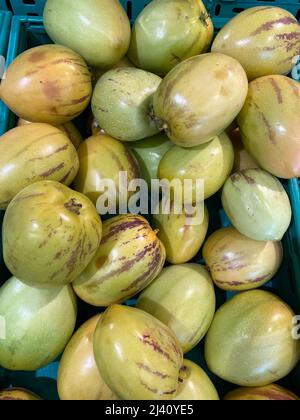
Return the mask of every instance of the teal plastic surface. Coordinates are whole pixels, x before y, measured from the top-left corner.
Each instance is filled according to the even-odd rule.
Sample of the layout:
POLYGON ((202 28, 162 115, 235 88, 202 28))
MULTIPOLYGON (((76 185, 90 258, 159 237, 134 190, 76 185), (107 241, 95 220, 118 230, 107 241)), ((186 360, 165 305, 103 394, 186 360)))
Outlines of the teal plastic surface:
MULTIPOLYGON (((10 12, 6 11, 0 11, 0 56, 1 56, 5 58, 6 56, 7 49, 10 32, 10 27, 12 14, 10 12)), ((7 123, 8 113, 7 109, 4 105, 2 101, 0 101, 0 136, 5 131, 7 123)), ((0 8, 2 3, 0 1, 0 8)))
POLYGON ((11 12, 5 11, 0 11, 0 55, 1 55, 5 56, 6 54, 7 46, 10 33, 10 29, 11 17, 12 16, 11 12))
MULTIPOLYGON (((46 0, 35 0, 31 2, 26 1, 22 0, 10 0, 11 7, 15 15, 21 15, 42 16, 44 7, 46 0)), ((120 0, 120 2, 123 6, 131 20, 134 20, 143 9, 151 0, 120 0)), ((204 3, 209 7, 211 3, 211 0, 208 0, 204 3)), ((0 1, 0 10, 4 10, 1 6, 2 3, 5 4, 4 0, 0 1)))
POLYGON ((0 0, 0 10, 3 11, 7 11, 8 9, 6 0, 0 0))
POLYGON ((267 1, 255 0, 249 1, 237 0, 213 0, 210 9, 210 13, 212 17, 231 18, 235 16, 239 13, 246 9, 253 7, 262 6, 272 6, 281 7, 289 11, 297 17, 297 19, 300 19, 300 2, 297 0, 271 0, 267 1))
MULTIPOLYGON (((15 15, 21 15, 42 16, 44 7, 46 0, 35 0, 29 3, 28 1, 20 0, 10 0, 11 7, 15 15)), ((151 0, 138 0, 134 1, 126 0, 120 0, 120 2, 128 13, 130 19, 135 19, 140 12, 151 0)))
MULTIPOLYGON (((294 220, 283 242, 284 246, 284 260, 279 273, 264 288, 277 294, 293 307, 296 313, 300 315, 300 265, 299 261, 300 249, 300 218, 298 218, 300 206, 299 186, 297 180, 284 182, 294 207, 294 220)), ((0 368, 0 388, 5 388, 10 386, 27 388, 44 398, 52 400, 58 399, 56 387, 57 370, 59 365, 58 360, 36 372, 12 372, 0 368)), ((7 57, 8 65, 20 53, 26 49, 40 44, 50 42, 44 30, 41 18, 32 16, 22 17, 15 16, 12 21, 11 33, 7 57)), ((207 204, 210 212, 210 233, 222 226, 229 226, 229 221, 221 207, 220 198, 218 194, 208 200, 207 204)), ((222 397, 230 390, 236 387, 231 384, 227 383, 209 373, 203 357, 203 345, 200 345, 189 354, 188 358, 198 363, 208 372, 222 397)), ((300 365, 280 383, 300 395, 300 365)), ((102 311, 97 308, 93 308, 83 303, 79 303, 78 326, 95 314, 102 311)), ((216 289, 218 306, 230 298, 232 294, 228 294, 216 289)), ((6 129, 14 125, 15 120, 13 115, 9 112, 6 129)), ((218 19, 214 20, 217 27, 226 21, 218 19)), ((203 263, 201 252, 194 261, 203 263)), ((126 304, 134 305, 134 299, 126 304)))

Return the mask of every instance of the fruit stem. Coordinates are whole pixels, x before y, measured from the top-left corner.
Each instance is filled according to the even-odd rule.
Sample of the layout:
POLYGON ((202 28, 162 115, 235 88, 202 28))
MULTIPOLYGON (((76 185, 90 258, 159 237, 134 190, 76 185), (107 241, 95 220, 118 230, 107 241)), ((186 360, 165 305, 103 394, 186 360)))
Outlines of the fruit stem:
POLYGON ((76 200, 75 198, 71 198, 69 202, 65 203, 64 206, 66 209, 79 216, 80 215, 80 211, 82 208, 83 207, 81 203, 76 202, 76 200))

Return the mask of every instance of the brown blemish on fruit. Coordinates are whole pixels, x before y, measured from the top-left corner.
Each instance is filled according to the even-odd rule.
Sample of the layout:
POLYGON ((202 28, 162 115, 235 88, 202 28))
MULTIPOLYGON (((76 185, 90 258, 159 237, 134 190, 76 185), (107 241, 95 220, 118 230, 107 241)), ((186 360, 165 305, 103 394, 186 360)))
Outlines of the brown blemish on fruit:
POLYGON ((267 129, 269 138, 272 143, 272 144, 276 145, 276 141, 275 136, 273 132, 272 128, 265 115, 262 111, 261 113, 261 117, 267 129))
POLYGON ((139 368, 148 372, 155 376, 159 377, 163 379, 170 378, 170 376, 161 372, 157 371, 153 371, 149 366, 142 363, 136 363, 139 368))
MULTIPOLYGON (((97 285, 93 284, 87 286, 88 290, 93 290, 106 281, 111 279, 113 277, 118 276, 129 270, 133 267, 145 257, 149 251, 149 247, 145 247, 143 251, 139 252, 135 257, 131 259, 126 261, 121 267, 99 278, 98 277, 97 285)), ((141 280, 145 275, 143 274, 137 279, 136 279, 134 283, 140 282, 141 280)), ((125 292, 131 288, 133 287, 133 283, 129 288, 123 290, 120 292, 125 292)))
POLYGON ((251 177, 244 172, 246 171, 241 171, 234 173, 230 178, 233 183, 236 183, 240 181, 242 177, 245 179, 247 183, 251 185, 255 184, 255 180, 251 177))
POLYGON ((225 80, 227 78, 228 74, 226 69, 225 68, 221 68, 217 70, 213 73, 213 75, 214 77, 219 80, 225 80))
POLYGON ((59 171, 64 168, 65 165, 63 161, 62 163, 61 163, 55 167, 48 169, 50 170, 43 172, 45 173, 40 174, 40 177, 45 178, 47 178, 54 174, 54 173, 59 171))
POLYGON ((159 393, 158 392, 158 390, 154 388, 152 388, 146 384, 142 381, 141 380, 141 385, 147 389, 149 391, 155 394, 159 393))
POLYGON ((254 178, 253 178, 248 175, 247 175, 245 171, 241 171, 240 173, 243 178, 245 179, 248 184, 253 185, 256 183, 254 178))
POLYGON ((131 290, 134 289, 138 290, 140 287, 140 283, 144 286, 146 286, 151 279, 157 268, 160 261, 161 255, 160 249, 156 248, 154 256, 149 255, 152 257, 151 262, 149 263, 147 271, 143 273, 138 277, 127 287, 120 292, 122 292, 126 293, 131 290))
POLYGON ((259 106, 255 103, 253 103, 254 108, 255 107, 263 122, 266 127, 268 134, 268 136, 270 140, 273 145, 276 145, 276 136, 275 136, 271 126, 264 113, 260 110, 259 106))
POLYGON ((250 36, 255 36, 260 34, 263 32, 269 31, 273 29, 277 24, 282 24, 286 25, 293 24, 298 24, 295 18, 289 17, 291 16, 287 16, 276 20, 266 22, 255 30, 254 32, 250 33, 250 36))
POLYGON ((300 37, 300 31, 298 32, 293 32, 278 34, 275 37, 276 39, 281 40, 298 40, 300 37))
POLYGON ((281 89, 274 78, 270 78, 270 81, 275 92, 276 93, 277 101, 280 104, 284 103, 283 102, 282 90, 281 89))
POLYGON ((54 260, 57 260, 61 258, 63 253, 61 252, 63 251, 60 251, 55 255, 54 260))
MULTIPOLYGON (((77 202, 75 198, 71 198, 68 202, 64 204, 64 207, 71 212, 77 215, 80 215, 80 211, 82 208, 83 207, 81 203, 77 202)), ((81 239, 78 243, 78 244, 80 243, 81 245, 81 239)))
POLYGON ((44 60, 47 56, 48 55, 44 52, 36 51, 29 55, 28 60, 29 61, 33 63, 35 63, 44 60))
POLYGON ((107 235, 104 236, 101 243, 104 244, 114 236, 120 233, 122 233, 129 229, 133 229, 137 227, 141 227, 149 229, 150 228, 148 222, 138 217, 131 217, 122 223, 119 223, 115 225, 110 226, 110 228, 108 231, 107 235))
POLYGON ((166 395, 171 395, 175 394, 177 390, 175 388, 174 390, 162 392, 164 393, 161 394, 166 395))
POLYGON ((63 178, 62 178, 57 182, 64 184, 67 180, 73 171, 75 169, 72 167, 66 174, 63 178))
POLYGON ((88 95, 86 95, 80 98, 72 100, 72 105, 75 105, 83 103, 85 101, 90 98, 90 97, 89 93, 88 95))
POLYGON ((50 100, 54 100, 60 97, 61 95, 61 90, 59 86, 58 81, 46 81, 42 83, 43 89, 43 91, 46 97, 50 100))
POLYGON ((174 363, 176 363, 174 361, 166 351, 164 351, 156 340, 148 334, 146 334, 141 337, 139 337, 139 339, 144 345, 149 346, 156 352, 160 354, 168 360, 174 363))

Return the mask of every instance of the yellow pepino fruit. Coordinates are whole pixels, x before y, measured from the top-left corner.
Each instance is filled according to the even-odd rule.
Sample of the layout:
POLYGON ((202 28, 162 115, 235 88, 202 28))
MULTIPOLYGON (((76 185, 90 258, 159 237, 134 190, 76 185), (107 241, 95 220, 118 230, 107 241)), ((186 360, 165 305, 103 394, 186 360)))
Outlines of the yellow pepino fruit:
POLYGON ((19 388, 9 388, 0 392, 0 401, 9 401, 7 400, 16 401, 40 401, 41 399, 40 397, 28 390, 19 388))
POLYGON ((66 185, 70 185, 77 173, 79 168, 79 162, 77 153, 73 145, 67 136, 59 129, 47 124, 37 123, 34 123, 15 128, 9 131, 0 138, 0 208, 5 210, 13 198, 24 188, 38 181, 47 180, 51 180, 59 182, 66 185))
POLYGON ((100 374, 94 358, 93 343, 94 334, 96 327, 102 316, 102 314, 95 316, 82 325, 73 336, 69 342, 64 352, 59 366, 58 377, 58 392, 61 400, 115 400, 117 398, 104 382, 100 374))
POLYGON ((245 236, 258 241, 280 241, 288 229, 292 216, 291 204, 288 196, 283 186, 277 178, 260 169, 251 169, 234 173, 225 183, 222 194, 222 202, 227 215, 236 229, 245 236))
POLYGON ((300 122, 299 118, 300 100, 300 84, 297 82, 287 77, 279 75, 261 77, 253 81, 249 85, 249 93, 243 108, 238 117, 238 122, 240 129, 243 143, 246 149, 250 154, 256 160, 260 167, 278 177, 287 179, 300 177, 300 144, 299 140, 300 122))
POLYGON ((44 22, 46 31, 52 40, 56 43, 68 46, 82 56, 88 64, 97 68, 106 69, 110 68, 125 56, 129 46, 131 33, 129 20, 123 8, 118 0, 47 0, 44 10, 44 22))
POLYGON ((151 283, 158 275, 161 271, 164 265, 166 256, 164 247, 147 221, 143 217, 129 214, 115 217, 103 223, 103 235, 101 243, 94 257, 88 266, 74 282, 73 286, 76 293, 81 299, 90 304, 98 307, 109 306, 110 304, 122 302, 138 293, 151 283))
POLYGON ((234 158, 233 173, 244 170, 251 169, 259 168, 258 164, 257 164, 253 158, 246 150, 243 145, 241 135, 239 128, 235 128, 228 130, 228 134, 232 143, 234 147, 234 158))
POLYGON ((157 235, 164 245, 166 250, 167 261, 172 264, 183 264, 193 259, 199 251, 205 239, 208 230, 209 220, 209 216, 207 208, 202 202, 196 205, 197 209, 195 210, 200 214, 189 215, 185 209, 180 208, 180 214, 177 214, 176 206, 173 201, 168 205, 171 207, 165 206, 168 211, 170 207, 170 212, 165 211, 162 207, 163 203, 160 204, 159 214, 153 214, 153 220, 154 226, 158 231, 157 235), (202 212, 201 205, 204 208, 202 212))
POLYGON ((158 170, 158 175, 161 180, 165 179, 171 182, 174 180, 180 180, 183 192, 186 196, 186 201, 189 200, 194 203, 201 201, 210 197, 216 193, 224 184, 232 170, 234 159, 234 152, 232 144, 227 134, 223 133, 220 136, 216 137, 210 142, 189 149, 176 146, 172 147, 164 156, 160 162, 158 170), (204 181, 204 196, 198 198, 196 188, 198 179, 204 181), (184 184, 184 180, 192 180, 191 184, 184 184))
POLYGON ((177 400, 181 401, 186 400, 211 401, 218 401, 219 399, 218 393, 216 389, 208 376, 202 368, 196 364, 189 360, 185 359, 182 367, 180 371, 179 380, 179 387, 176 396, 173 400, 177 400))
POLYGON ((33 287, 27 285, 14 276, 0 288, 0 315, 5 321, 5 339, 1 339, 0 354, 0 366, 13 371, 35 371, 47 365, 57 358, 64 349, 72 335, 75 327, 77 314, 77 304, 76 297, 70 285, 59 287, 33 287))
POLYGON ((210 271, 215 284, 222 289, 230 291, 244 291, 260 287, 269 281, 277 272, 283 260, 283 250, 281 242, 273 242, 257 241, 249 238, 241 234, 233 227, 219 229, 211 235, 206 242, 203 249, 203 256, 210 271))
POLYGON ((300 343, 293 338, 294 320, 295 315, 291 308, 275 295, 261 290, 255 290, 239 294, 222 306, 217 312, 206 338, 205 349, 205 357, 209 368, 214 374, 227 381, 240 386, 257 387, 271 384, 287 376, 297 365, 300 355, 300 343))
POLYGON ((90 200, 81 194, 76 192, 61 184, 53 181, 40 181, 25 188, 11 202, 5 214, 3 225, 3 249, 4 261, 11 272, 23 281, 30 285, 64 285, 73 281, 86 267, 97 251, 101 240, 102 225, 101 220, 95 208, 90 200))
POLYGON ((117 305, 112 305, 105 312, 96 329, 94 337, 94 352, 97 365, 103 378, 107 384, 120 399, 127 400, 170 400, 175 396, 178 388, 179 373, 183 360, 181 348, 175 336, 165 325, 150 315, 138 309, 117 305))
POLYGON ((151 187, 151 180, 156 180, 158 176, 158 168, 161 160, 168 150, 172 149, 173 143, 169 141, 168 137, 162 134, 158 134, 156 135, 140 141, 134 142, 129 142, 128 146, 136 158, 139 164, 141 172, 141 177, 147 181, 149 187, 151 187))
POLYGON ((208 272, 205 267, 198 264, 183 264, 165 268, 161 273, 140 296, 138 300, 137 306, 141 309, 149 313, 158 319, 166 325, 173 331, 182 347, 184 353, 188 352, 196 346, 203 338, 207 332, 210 326, 214 316, 216 303, 213 282, 208 272))
POLYGON ((163 80, 153 97, 153 106, 157 124, 161 130, 165 130, 169 137, 176 145, 189 148, 197 146, 210 141, 216 136, 224 132, 237 116, 242 108, 248 92, 248 80, 244 70, 238 61, 226 55, 215 53, 209 53, 190 58, 177 65, 163 80))
POLYGON ((27 50, 16 58, 9 67, 0 87, 0 97, 3 101, 15 114, 23 119, 33 122, 42 122, 56 125, 63 124, 72 120, 81 114, 90 102, 92 91, 91 75, 85 62, 78 54, 68 48, 58 45, 49 44, 40 46, 27 50))
POLYGON ((292 69, 295 64, 294 59, 299 54, 300 32, 300 26, 296 18, 289 12, 281 8, 269 6, 262 6, 248 9, 240 13, 221 29, 214 42, 211 51, 225 54, 237 59, 243 66, 248 76, 249 81, 265 75, 288 74, 292 69))
POLYGON ((198 0, 153 0, 140 14, 136 20, 133 28, 131 42, 128 55, 132 62, 138 67, 151 72, 164 76, 178 64, 186 59, 207 51, 213 38, 214 29, 212 21, 209 16, 203 3, 198 0))
MULTIPOLYGON (((74 189, 85 195, 96 205, 98 199, 106 190, 102 181, 109 179, 114 183, 114 187, 118 199, 120 188, 120 184, 119 180, 120 172, 127 172, 127 176, 128 184, 132 180, 140 178, 140 173, 138 164, 134 156, 126 146, 119 141, 105 134, 99 134, 92 136, 82 143, 78 149, 79 163, 80 163, 79 170, 74 182, 74 189)), ((119 204, 117 199, 116 204, 119 204)), ((110 198, 114 199, 114 196, 110 198)))
MULTIPOLYGON (((73 122, 68 122, 67 123, 56 126, 59 129, 65 134, 66 134, 76 149, 78 149, 79 145, 82 143, 83 139, 81 134, 73 122)), ((18 127, 23 126, 29 124, 31 124, 31 122, 19 118, 17 125, 18 127)))
POLYGON ((149 137, 158 133, 159 129, 152 114, 152 101, 154 92, 156 91, 161 82, 161 78, 158 76, 140 69, 129 67, 124 67, 111 70, 105 73, 98 81, 93 92, 92 103, 92 110, 95 117, 101 128, 107 133, 117 139, 123 141, 137 141, 149 137))
POLYGON ((295 394, 288 390, 276 384, 272 384, 264 387, 248 388, 246 387, 237 389, 231 392, 225 396, 224 400, 232 401, 237 400, 245 401, 249 400, 256 401, 283 401, 300 400, 295 394))

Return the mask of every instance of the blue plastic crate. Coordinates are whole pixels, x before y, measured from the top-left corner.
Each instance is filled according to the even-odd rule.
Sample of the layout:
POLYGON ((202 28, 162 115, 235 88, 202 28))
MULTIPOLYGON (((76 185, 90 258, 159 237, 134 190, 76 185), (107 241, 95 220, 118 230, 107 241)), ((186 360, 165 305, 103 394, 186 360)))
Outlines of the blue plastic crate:
POLYGON ((5 57, 10 33, 11 16, 12 16, 11 12, 5 11, 0 11, 0 55, 4 55, 5 57))
POLYGON ((300 19, 300 2, 297 0, 269 0, 265 1, 257 0, 246 1, 240 0, 212 0, 210 9, 210 13, 213 18, 231 18, 235 16, 239 13, 246 9, 253 7, 262 6, 274 6, 281 7, 289 11, 297 17, 297 19, 300 19))
POLYGON ((0 10, 3 11, 7 11, 8 9, 7 3, 6 0, 0 0, 0 10))
MULTIPOLYGON (((0 56, 1 56, 5 58, 6 54, 9 36, 10 35, 11 13, 7 11, 0 11, 0 56)), ((4 132, 6 128, 7 110, 1 100, 0 102, 0 135, 4 132)), ((0 8, 2 7, 2 3, 0 1, 0 8)))
MULTIPOLYGON (((15 15, 23 15, 38 16, 42 16, 44 7, 46 0, 32 0, 29 4, 28 0, 9 0, 13 11, 15 15)), ((123 6, 131 20, 134 20, 143 9, 151 0, 120 0, 120 2, 123 6)), ((6 5, 5 0, 0 0, 0 10, 5 10, 6 5)), ((205 3, 209 9, 211 6, 212 0, 207 0, 203 3, 205 3)))
MULTIPOLYGON (((278 274, 266 285, 266 289, 278 294, 293 307, 296 313, 300 314, 300 269, 299 258, 297 254, 300 235, 300 219, 298 224, 295 216, 294 221, 284 239, 284 262, 278 274)), ((58 399, 56 385, 57 369, 60 362, 56 361, 36 372, 12 372, 0 368, 0 388, 11 386, 27 388, 46 399, 58 399)), ((8 65, 20 53, 26 49, 50 41, 45 33, 41 18, 32 16, 22 17, 15 16, 12 21, 11 33, 7 57, 8 65)), ((210 233, 222 226, 228 226, 229 222, 222 208, 219 195, 215 195, 207 202, 210 214, 210 233)), ((295 214, 298 214, 300 200, 297 181, 293 180, 285 183, 288 192, 294 205, 295 214)), ((289 388, 300 394, 300 366, 281 383, 289 388)), ((100 310, 81 303, 79 306, 78 325, 88 319, 100 310)), ((207 370, 203 355, 203 346, 200 345, 187 356, 207 370)), ((219 392, 221 397, 235 386, 225 382, 211 374, 210 375, 219 392)), ((232 296, 218 289, 217 294, 218 306, 232 296)), ((7 111, 9 116, 6 125, 6 129, 12 127, 16 121, 13 115, 7 111)), ((228 19, 222 20, 214 19, 216 27, 225 24, 228 19)), ((197 262, 203 262, 201 254, 197 258, 197 262)), ((135 301, 131 300, 128 304, 133 305, 135 301)))
MULTIPOLYGON (((38 16, 42 16, 44 7, 46 0, 33 0, 29 3, 28 1, 20 0, 10 0, 11 7, 15 15, 23 15, 38 16)), ((151 0, 140 0, 136 1, 130 0, 120 0, 120 2, 124 8, 127 12, 130 19, 135 19, 140 12, 151 0)))

